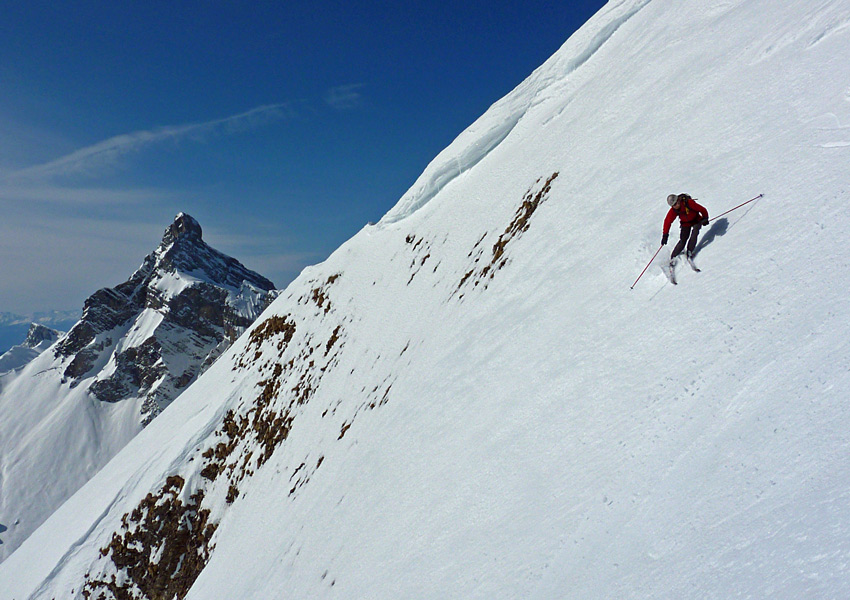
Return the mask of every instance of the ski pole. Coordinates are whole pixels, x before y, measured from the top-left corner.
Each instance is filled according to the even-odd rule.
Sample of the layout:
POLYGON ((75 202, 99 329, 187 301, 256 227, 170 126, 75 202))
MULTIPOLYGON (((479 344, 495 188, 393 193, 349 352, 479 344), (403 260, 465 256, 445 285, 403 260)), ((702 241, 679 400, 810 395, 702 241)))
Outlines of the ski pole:
POLYGON ((639 280, 643 275, 649 267, 660 251, 663 246, 662 244, 647 264, 646 266, 630 288, 630 289, 634 289, 635 286, 639 280))
POLYGON ((756 200, 763 197, 764 195, 763 193, 725 212, 718 215, 711 219, 710 219, 709 223, 717 219, 722 216, 756 200))

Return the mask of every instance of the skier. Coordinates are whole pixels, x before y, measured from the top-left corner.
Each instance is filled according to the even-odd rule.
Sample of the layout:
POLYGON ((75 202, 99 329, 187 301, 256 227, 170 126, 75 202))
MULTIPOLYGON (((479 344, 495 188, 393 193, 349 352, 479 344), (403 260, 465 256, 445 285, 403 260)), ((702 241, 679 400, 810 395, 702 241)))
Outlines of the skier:
POLYGON ((671 269, 674 265, 676 257, 680 254, 687 243, 687 260, 692 263, 694 250, 696 246, 700 228, 709 224, 708 211, 687 194, 672 194, 667 197, 667 201, 671 208, 668 212, 663 225, 662 246, 666 245, 672 223, 678 216, 680 223, 680 239, 671 253, 670 263, 671 269))

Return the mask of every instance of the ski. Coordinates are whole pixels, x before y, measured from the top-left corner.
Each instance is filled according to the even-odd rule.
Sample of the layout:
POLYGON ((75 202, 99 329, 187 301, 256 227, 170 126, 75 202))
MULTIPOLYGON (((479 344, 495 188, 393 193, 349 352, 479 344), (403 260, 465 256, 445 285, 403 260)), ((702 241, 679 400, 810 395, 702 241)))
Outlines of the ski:
POLYGON ((701 270, 696 266, 691 257, 687 257, 687 261, 691 268, 696 272, 701 272, 701 270))
POLYGON ((669 280, 673 285, 677 285, 675 274, 675 261, 670 261, 667 266, 667 267, 663 269, 669 280))

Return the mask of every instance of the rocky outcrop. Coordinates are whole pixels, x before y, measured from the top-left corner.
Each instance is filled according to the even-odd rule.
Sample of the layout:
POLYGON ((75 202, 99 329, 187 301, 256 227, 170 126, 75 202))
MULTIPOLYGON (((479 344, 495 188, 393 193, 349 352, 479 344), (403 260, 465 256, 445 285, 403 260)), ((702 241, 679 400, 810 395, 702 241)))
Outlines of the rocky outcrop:
POLYGON ((26 347, 35 349, 41 347, 45 349, 57 341, 63 333, 40 324, 36 323, 32 323, 23 345, 26 347))

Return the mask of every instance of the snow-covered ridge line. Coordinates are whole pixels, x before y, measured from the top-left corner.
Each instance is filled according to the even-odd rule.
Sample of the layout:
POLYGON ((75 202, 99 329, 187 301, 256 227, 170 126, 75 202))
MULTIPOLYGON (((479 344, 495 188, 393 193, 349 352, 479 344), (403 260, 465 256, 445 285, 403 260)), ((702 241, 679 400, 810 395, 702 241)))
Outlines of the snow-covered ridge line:
POLYGON ((616 16, 602 27, 593 37, 586 48, 569 61, 569 65, 565 71, 566 75, 570 74, 585 64, 623 25, 649 4, 653 0, 625 0, 618 5, 610 8, 611 12, 618 8, 622 7, 623 14, 616 16))
POLYGON ((382 218, 378 225, 387 225, 403 220, 425 205, 455 179, 474 167, 509 136, 523 115, 522 111, 515 111, 503 118, 502 122, 492 123, 483 118, 461 134, 449 147, 438 155, 414 185, 402 198, 397 205, 382 218))
POLYGON ((506 140, 528 111, 535 106, 538 95, 554 80, 564 80, 590 60, 599 49, 628 21, 649 4, 652 0, 625 0, 614 6, 610 3, 564 44, 559 51, 510 93, 491 107, 434 159, 394 207, 380 220, 379 225, 389 225, 405 219, 427 204, 453 181, 472 170, 506 140))

